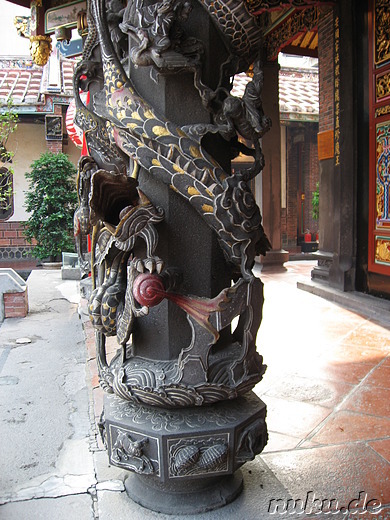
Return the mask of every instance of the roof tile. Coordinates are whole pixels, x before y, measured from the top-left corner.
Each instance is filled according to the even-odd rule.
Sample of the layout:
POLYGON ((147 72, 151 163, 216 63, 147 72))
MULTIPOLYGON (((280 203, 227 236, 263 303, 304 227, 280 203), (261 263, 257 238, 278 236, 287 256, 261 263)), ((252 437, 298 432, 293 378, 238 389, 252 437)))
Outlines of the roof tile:
MULTIPOLYGON (((299 114, 303 120, 306 115, 311 117, 319 115, 318 86, 318 75, 317 71, 297 69, 282 68, 279 73, 279 106, 282 119, 289 114, 299 114)), ((236 96, 240 97, 244 94, 245 86, 251 80, 244 72, 235 76, 234 79, 232 94, 236 96)))
MULTIPOLYGON (((19 105, 32 105, 40 103, 41 94, 45 93, 44 88, 43 76, 45 75, 45 67, 39 67, 31 64, 31 62, 24 59, 12 58, 14 59, 0 58, 0 104, 4 104, 10 96, 13 100, 14 104, 19 105)), ((61 59, 60 62, 62 72, 61 87, 60 93, 71 96, 73 95, 73 82, 72 84, 73 72, 76 64, 75 60, 61 59)))

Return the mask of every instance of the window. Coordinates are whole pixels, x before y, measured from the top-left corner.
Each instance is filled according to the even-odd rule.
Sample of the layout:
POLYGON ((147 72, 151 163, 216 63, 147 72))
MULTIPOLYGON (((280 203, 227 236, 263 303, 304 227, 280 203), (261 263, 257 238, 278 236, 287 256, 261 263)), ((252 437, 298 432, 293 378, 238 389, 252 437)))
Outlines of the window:
POLYGON ((8 168, 4 167, 0 167, 0 220, 5 220, 9 218, 13 213, 13 176, 12 172, 8 168))

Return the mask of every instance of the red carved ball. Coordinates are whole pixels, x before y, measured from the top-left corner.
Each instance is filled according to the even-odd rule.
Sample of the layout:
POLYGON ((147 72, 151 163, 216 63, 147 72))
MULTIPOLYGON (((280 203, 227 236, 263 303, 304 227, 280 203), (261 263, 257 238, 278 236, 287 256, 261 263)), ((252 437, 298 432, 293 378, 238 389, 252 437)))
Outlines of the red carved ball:
POLYGON ((152 307, 158 305, 165 297, 165 289, 161 278, 157 275, 149 273, 144 273, 138 275, 133 284, 133 293, 134 297, 139 304, 143 306, 152 307))

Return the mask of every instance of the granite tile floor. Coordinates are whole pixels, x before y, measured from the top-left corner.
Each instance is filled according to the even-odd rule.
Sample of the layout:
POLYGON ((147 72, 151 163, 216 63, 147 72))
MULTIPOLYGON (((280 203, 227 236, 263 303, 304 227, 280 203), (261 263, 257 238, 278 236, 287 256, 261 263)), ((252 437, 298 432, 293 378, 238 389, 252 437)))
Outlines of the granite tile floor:
MULTIPOLYGON (((286 270, 262 271, 257 266, 255 272, 263 281, 265 298, 262 323, 257 338, 258 349, 268 367, 263 379, 254 389, 267 405, 269 441, 262 455, 244 466, 245 487, 243 495, 233 503, 217 511, 192 516, 172 517, 144 510, 138 506, 136 510, 144 518, 184 518, 256 520, 279 517, 298 518, 329 518, 390 520, 390 316, 386 312, 369 313, 364 301, 359 312, 298 289, 297 281, 309 280, 314 261, 296 261, 286 263, 286 270)), ((96 421, 100 416, 102 405, 102 390, 98 387, 92 330, 87 322, 85 326, 96 421)), ((107 502, 107 493, 99 497, 100 519, 109 519, 107 502)), ((121 502, 117 509, 118 515, 129 506, 121 502)), ((112 354, 117 348, 113 341, 107 348, 112 354)))
MULTIPOLYGON (((390 504, 390 315, 382 313, 369 317, 362 303, 361 312, 352 311, 296 288, 297 280, 309 279, 313 262, 288 262, 286 272, 264 272, 259 274, 264 284, 265 298, 263 320, 258 336, 258 347, 268 368, 263 380, 254 389, 267 405, 268 413, 269 442, 262 455, 262 459, 295 499, 305 499, 310 491, 322 500, 336 498, 341 506, 347 506, 352 499, 367 496, 367 502, 377 499, 369 504, 377 507, 377 514, 366 513, 367 518, 390 518, 390 509, 382 507, 390 504)), ((359 504, 351 505, 361 507, 358 518, 365 518, 364 504, 362 499, 359 504)))

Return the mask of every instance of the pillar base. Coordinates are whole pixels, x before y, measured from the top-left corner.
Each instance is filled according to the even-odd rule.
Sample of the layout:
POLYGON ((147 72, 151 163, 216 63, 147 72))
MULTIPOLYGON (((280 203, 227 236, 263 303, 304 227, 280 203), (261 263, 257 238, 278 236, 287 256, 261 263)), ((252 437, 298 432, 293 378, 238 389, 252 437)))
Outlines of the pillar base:
POLYGON ((167 514, 184 515, 204 513, 221 507, 231 502, 237 498, 241 492, 243 487, 243 480, 241 471, 237 470, 233 475, 229 475, 222 477, 209 478, 198 480, 188 480, 183 483, 176 482, 170 486, 166 484, 162 486, 156 479, 135 474, 130 474, 125 483, 126 492, 133 501, 148 509, 161 513, 167 514))
POLYGON ((113 394, 104 396, 103 436, 106 443, 110 464, 131 471, 125 485, 128 494, 134 501, 151 510, 169 514, 195 514, 219 508, 232 501, 240 494, 242 487, 242 476, 239 468, 246 462, 252 459, 264 449, 268 439, 267 427, 265 422, 266 405, 252 391, 244 396, 210 405, 177 409, 167 409, 126 401, 113 394))
POLYGON ((265 256, 256 257, 262 266, 262 271, 272 268, 278 267, 284 269, 285 269, 283 264, 289 260, 289 252, 285 250, 282 249, 278 250, 272 250, 267 252, 265 256))
POLYGON ((318 262, 317 266, 315 266, 311 272, 311 278, 315 281, 329 283, 329 274, 333 261, 333 255, 334 254, 319 250, 313 254, 318 262))

